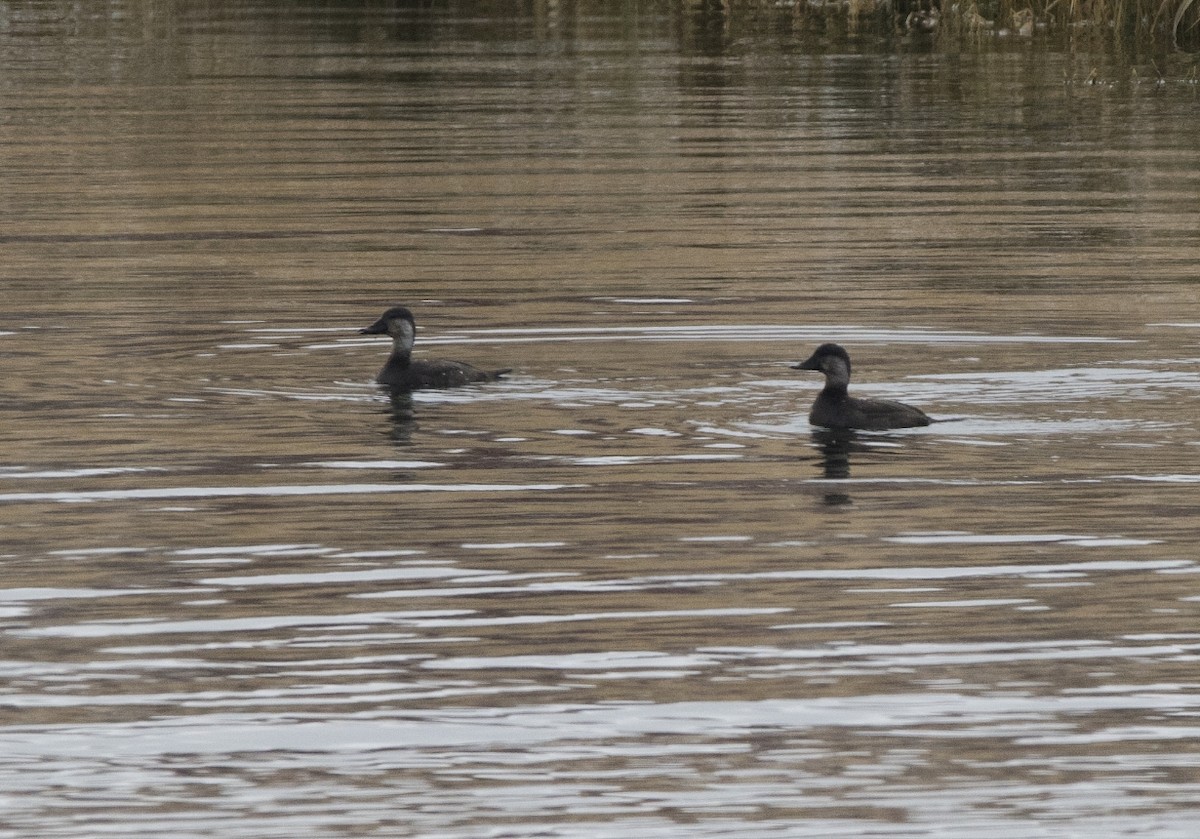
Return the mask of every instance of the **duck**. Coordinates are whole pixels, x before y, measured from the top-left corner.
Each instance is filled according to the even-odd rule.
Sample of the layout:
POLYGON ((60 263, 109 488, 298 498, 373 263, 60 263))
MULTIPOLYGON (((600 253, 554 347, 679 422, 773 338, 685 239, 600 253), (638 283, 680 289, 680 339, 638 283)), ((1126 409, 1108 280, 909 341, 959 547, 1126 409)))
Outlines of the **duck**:
POLYGON ((439 389, 456 387, 473 383, 495 381, 512 369, 482 370, 462 362, 446 360, 411 360, 416 327, 412 313, 406 306, 393 306, 383 313, 374 323, 359 332, 365 335, 386 334, 392 336, 393 344, 391 356, 375 378, 376 382, 389 388, 394 392, 406 392, 422 389, 439 389))
POLYGON ((808 359, 795 365, 791 369, 816 371, 825 374, 825 385, 815 401, 809 415, 811 425, 840 430, 883 430, 927 426, 934 420, 915 407, 897 401, 854 398, 848 394, 851 366, 849 354, 842 346, 834 343, 824 343, 817 348, 808 359))

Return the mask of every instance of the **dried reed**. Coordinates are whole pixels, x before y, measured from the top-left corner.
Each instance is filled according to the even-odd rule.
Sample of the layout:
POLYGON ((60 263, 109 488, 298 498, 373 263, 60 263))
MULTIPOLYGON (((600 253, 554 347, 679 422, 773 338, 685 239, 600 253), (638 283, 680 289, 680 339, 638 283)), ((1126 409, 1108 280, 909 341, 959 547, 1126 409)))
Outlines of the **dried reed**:
POLYGON ((915 34, 984 37, 1034 38, 1041 36, 1104 38, 1119 41, 1154 41, 1180 49, 1200 50, 1200 0, 682 0, 690 8, 741 20, 786 16, 795 23, 809 27, 815 25, 859 31, 875 28, 915 34))

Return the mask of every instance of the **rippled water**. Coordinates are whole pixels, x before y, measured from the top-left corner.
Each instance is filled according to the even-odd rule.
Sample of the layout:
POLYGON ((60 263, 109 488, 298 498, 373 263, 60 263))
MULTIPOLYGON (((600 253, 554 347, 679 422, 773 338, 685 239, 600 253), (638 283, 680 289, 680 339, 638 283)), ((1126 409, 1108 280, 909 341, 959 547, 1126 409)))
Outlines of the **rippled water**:
POLYGON ((711 30, 657 7, 636 18, 538 2, 516 19, 487 5, 30 4, 0 14, 4 398, 0 407, 0 638, 0 834, 15 836, 830 837, 1192 836, 1200 795, 1198 519, 1200 336, 1195 310, 1197 90, 1184 58, 1161 61, 1162 73, 1036 39, 955 49, 910 39, 842 44, 772 28, 711 30), (940 420, 929 428, 837 440, 808 427, 815 377, 787 368, 826 339, 851 348, 858 392, 914 402, 940 420), (515 369, 504 382, 391 401, 369 382, 388 350, 357 330, 400 301, 416 310, 424 353, 515 369))

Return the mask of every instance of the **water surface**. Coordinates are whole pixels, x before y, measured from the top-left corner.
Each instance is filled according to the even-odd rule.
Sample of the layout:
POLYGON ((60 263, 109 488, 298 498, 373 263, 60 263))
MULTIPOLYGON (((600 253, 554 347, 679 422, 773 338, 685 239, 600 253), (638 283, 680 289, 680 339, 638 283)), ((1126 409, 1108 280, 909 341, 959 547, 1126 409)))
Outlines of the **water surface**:
POLYGON ((0 411, 0 633, 0 801, 7 835, 668 837, 1192 835, 1200 793, 1197 735, 1200 586, 1195 556, 1200 328, 1194 309, 1196 90, 1178 59, 1156 85, 1146 67, 1065 49, 1042 37, 955 51, 917 40, 834 42, 768 29, 697 30, 697 19, 650 11, 634 20, 543 8, 514 20, 484 6, 115 7, 32 3, 0 20, 2 178, 5 395, 0 411), (826 339, 851 348, 859 393, 914 402, 940 420, 926 429, 831 440, 807 425, 815 378, 787 368, 826 339), (387 347, 356 332, 394 302, 415 309, 423 354, 515 368, 505 382, 391 402, 370 383, 387 347))

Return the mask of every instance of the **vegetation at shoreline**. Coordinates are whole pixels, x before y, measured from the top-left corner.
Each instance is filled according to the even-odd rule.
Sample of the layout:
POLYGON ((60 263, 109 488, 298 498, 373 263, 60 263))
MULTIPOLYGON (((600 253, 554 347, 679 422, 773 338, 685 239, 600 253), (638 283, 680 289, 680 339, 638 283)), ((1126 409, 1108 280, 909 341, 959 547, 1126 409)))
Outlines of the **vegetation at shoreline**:
POLYGON ((1042 36, 1112 40, 1127 44, 1135 42, 1172 50, 1200 51, 1200 0, 687 0, 696 15, 762 20, 769 17, 798 29, 844 30, 851 33, 890 32, 959 38, 1031 38, 1042 36))

